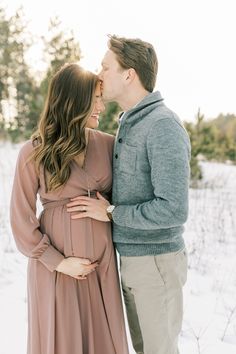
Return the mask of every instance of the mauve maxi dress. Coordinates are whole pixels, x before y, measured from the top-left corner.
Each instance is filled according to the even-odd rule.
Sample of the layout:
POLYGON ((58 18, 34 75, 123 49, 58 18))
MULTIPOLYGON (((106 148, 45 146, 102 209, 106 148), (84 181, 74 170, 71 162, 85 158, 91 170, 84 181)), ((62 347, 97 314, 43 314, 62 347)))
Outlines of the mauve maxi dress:
POLYGON ((94 191, 98 191, 104 194, 110 192, 112 180, 112 153, 114 140, 113 136, 94 130, 90 129, 86 155, 83 169, 75 162, 71 162, 71 175, 65 186, 58 191, 47 192, 45 186, 45 173, 42 168, 38 176, 33 160, 28 160, 33 150, 32 142, 28 141, 21 149, 18 157, 13 186, 11 202, 11 223, 13 233, 18 249, 29 258, 28 270, 28 354, 128 354, 118 273, 115 255, 111 235, 111 227, 110 222, 101 222, 88 218, 72 220, 65 207, 70 198, 80 195, 87 195, 90 189, 92 196, 94 191), (93 262, 98 260, 99 264, 95 271, 88 275, 86 280, 78 280, 54 270, 62 259, 70 256, 88 258, 93 262), (36 206, 37 194, 39 194, 44 210, 38 220, 36 216, 36 206))

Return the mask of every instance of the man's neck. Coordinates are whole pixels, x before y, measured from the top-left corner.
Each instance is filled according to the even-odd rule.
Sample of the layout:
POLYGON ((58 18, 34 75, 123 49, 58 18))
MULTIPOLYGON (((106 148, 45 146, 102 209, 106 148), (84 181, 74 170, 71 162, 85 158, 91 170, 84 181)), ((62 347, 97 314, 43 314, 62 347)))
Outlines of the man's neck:
POLYGON ((127 111, 131 109, 144 99, 150 92, 149 92, 145 90, 140 90, 139 92, 135 92, 135 95, 133 92, 135 91, 131 91, 127 94, 122 95, 122 96, 118 102, 123 111, 127 111))

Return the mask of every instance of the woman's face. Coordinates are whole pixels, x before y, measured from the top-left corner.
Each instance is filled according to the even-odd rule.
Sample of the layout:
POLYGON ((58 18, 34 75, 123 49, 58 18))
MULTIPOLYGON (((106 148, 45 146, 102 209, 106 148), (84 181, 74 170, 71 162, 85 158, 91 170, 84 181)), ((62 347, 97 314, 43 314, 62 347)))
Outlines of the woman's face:
POLYGON ((88 128, 94 129, 98 127, 99 123, 99 114, 105 110, 105 107, 102 98, 101 86, 100 83, 98 83, 95 92, 95 102, 93 110, 91 115, 88 119, 86 125, 87 129, 88 128))

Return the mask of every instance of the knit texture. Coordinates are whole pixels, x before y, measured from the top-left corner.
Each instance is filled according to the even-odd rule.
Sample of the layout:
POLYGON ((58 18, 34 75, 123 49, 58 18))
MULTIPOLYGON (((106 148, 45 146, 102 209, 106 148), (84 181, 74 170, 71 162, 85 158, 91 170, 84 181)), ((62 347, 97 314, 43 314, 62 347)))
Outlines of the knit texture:
POLYGON ((190 154, 190 143, 188 135, 176 114, 166 107, 158 91, 148 95, 134 108, 126 112, 122 117, 114 146, 113 167, 113 189, 112 202, 116 207, 113 212, 113 239, 119 253, 124 256, 139 256, 151 254, 159 254, 177 251, 184 247, 183 233, 184 229, 183 224, 187 221, 188 209, 188 195, 190 170, 189 166, 190 154))

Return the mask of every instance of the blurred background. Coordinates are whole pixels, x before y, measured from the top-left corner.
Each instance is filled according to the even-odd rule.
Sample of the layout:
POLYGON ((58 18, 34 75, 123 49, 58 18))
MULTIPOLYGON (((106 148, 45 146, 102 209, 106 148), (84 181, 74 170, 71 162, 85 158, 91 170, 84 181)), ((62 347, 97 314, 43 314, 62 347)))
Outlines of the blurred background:
MULTIPOLYGON (((233 0, 181 0, 151 1, 140 2, 119 0, 81 1, 68 0, 64 3, 53 0, 34 3, 28 0, 0 1, 0 325, 1 341, 0 354, 25 354, 27 329, 26 296, 26 274, 27 260, 16 251, 10 230, 8 209, 15 164, 19 149, 36 128, 43 106, 50 78, 55 71, 66 62, 78 62, 87 69, 98 72, 102 58, 106 50, 107 37, 109 33, 129 37, 138 37, 152 43, 156 49, 159 61, 159 70, 156 89, 160 90, 166 104, 178 114, 190 136, 192 148, 190 197, 190 212, 185 231, 185 238, 189 256, 189 276, 185 291, 185 311, 183 328, 180 340, 180 350, 182 354, 236 353, 236 257, 236 98, 236 49, 235 42, 236 24, 233 0)), ((115 135, 117 127, 117 117, 121 107, 111 102, 101 117, 99 129, 115 135)))

